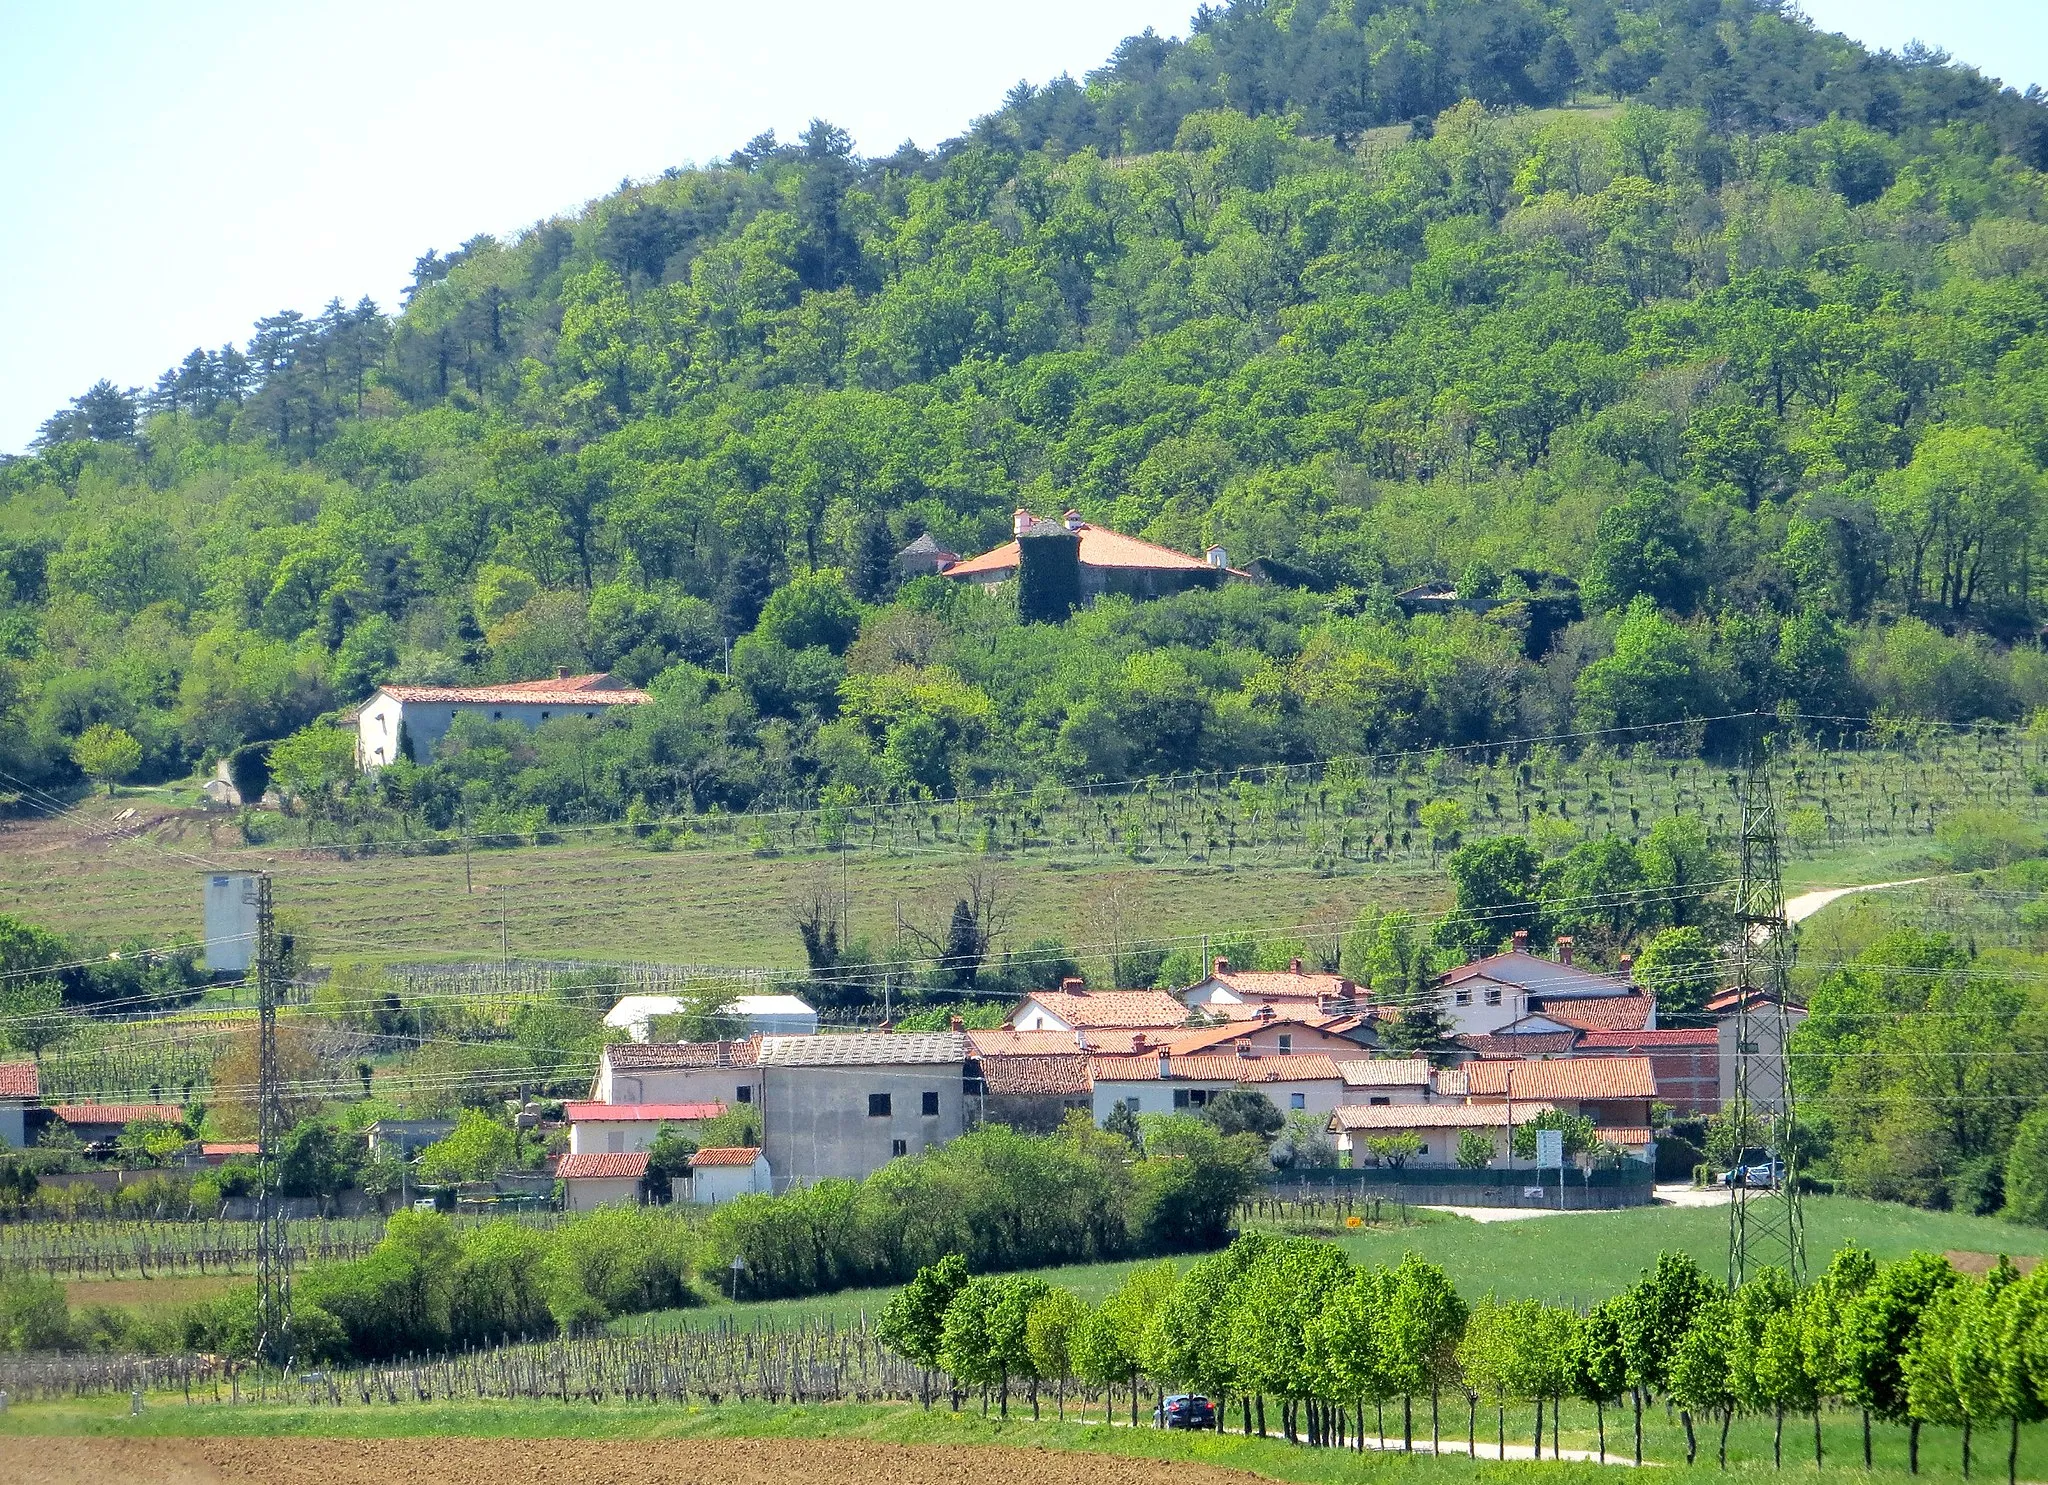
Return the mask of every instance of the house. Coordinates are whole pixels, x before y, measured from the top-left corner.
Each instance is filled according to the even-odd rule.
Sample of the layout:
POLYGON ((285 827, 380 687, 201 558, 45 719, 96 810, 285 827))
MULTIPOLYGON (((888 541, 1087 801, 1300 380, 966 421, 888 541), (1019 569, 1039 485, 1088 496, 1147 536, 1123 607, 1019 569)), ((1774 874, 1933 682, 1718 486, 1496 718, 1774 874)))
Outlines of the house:
POLYGON ((1005 1027, 1017 1031, 1172 1030, 1187 1026, 1188 1008, 1171 994, 1157 990, 1089 991, 1079 979, 1068 978, 1059 991, 1037 991, 1024 996, 1006 1019, 1005 1027))
POLYGON ((1243 1047, 1232 1053, 1173 1054, 1168 1048, 1127 1056, 1090 1059, 1093 1121, 1100 1125, 1120 1104, 1133 1113, 1185 1113, 1205 1107, 1214 1096, 1232 1089, 1249 1088, 1264 1094, 1282 1111, 1326 1115, 1342 1103, 1344 1082, 1330 1056, 1318 1053, 1262 1057, 1243 1047))
POLYGON ((946 549, 928 533, 923 533, 897 553, 892 562, 900 579, 907 580, 914 577, 943 572, 960 560, 959 554, 946 549))
POLYGON ((1577 1057, 1646 1057, 1653 1068, 1657 1100, 1671 1105, 1679 1115, 1716 1114, 1722 1105, 1720 1030, 1710 1027, 1627 1031, 1589 1030, 1578 1034, 1572 1054, 1577 1057))
POLYGON ((1166 1045, 1177 1055, 1190 1055, 1213 1051, 1231 1051, 1244 1045, 1260 1056, 1281 1056, 1318 1051, 1334 1057, 1354 1058, 1370 1044, 1361 1044, 1356 1035, 1359 1023, 1350 1018, 1307 1019, 1263 1005, 1249 1019, 1163 1036, 1166 1045), (1331 1028, 1336 1025, 1353 1028, 1349 1033, 1331 1028))
POLYGON ((1161 597, 1195 588, 1212 588, 1226 582, 1250 582, 1250 575, 1229 566, 1224 548, 1212 546, 1202 559, 1097 526, 1070 509, 1060 520, 1038 518, 1021 507, 1013 515, 1013 540, 986 553, 945 566, 941 574, 950 580, 976 583, 992 592, 1003 583, 1019 577, 1025 566, 1062 569, 1051 581, 1073 593, 1084 604, 1107 592, 1138 598, 1161 597))
POLYGON ((26 1111, 37 1103, 40 1098, 38 1065, 33 1061, 0 1063, 0 1148, 22 1149, 27 1145, 26 1111))
POLYGON ((1427 1058, 1337 1060, 1336 1065, 1343 1082, 1342 1102, 1348 1105, 1385 1106, 1430 1102, 1434 1090, 1432 1066, 1427 1058))
POLYGON ((1180 998, 1189 1010, 1222 1020, 1241 1019, 1255 1013, 1260 1006, 1270 1006, 1276 1011, 1291 1010, 1332 1015, 1360 1010, 1368 996, 1355 982, 1335 973, 1305 971, 1301 959, 1293 959, 1287 972, 1234 971, 1229 959, 1218 957, 1209 976, 1180 992, 1180 998))
POLYGON ((1593 1118, 1597 1125, 1621 1128, 1648 1128, 1651 1103, 1658 1094, 1650 1058, 1638 1056, 1532 1060, 1473 1061, 1460 1068, 1468 1103, 1539 1101, 1593 1118))
MULTIPOLYGON (((1071 1049, 1063 1053, 981 1053, 976 1060, 980 1088, 970 1113, 975 1124, 1000 1123, 1025 1133, 1050 1133, 1057 1129, 1071 1111, 1091 1111, 1093 1090, 1087 1055, 1071 1049)), ((1059 1033, 1023 1033, 1026 1037, 1059 1033)))
POLYGON ((564 1113, 570 1127, 570 1149, 572 1153, 632 1153, 650 1150, 663 1124, 691 1125, 723 1115, 726 1105, 718 1102, 638 1103, 603 1103, 579 1101, 565 1104, 564 1113))
POLYGON ((404 757, 425 766, 459 714, 534 728, 552 719, 575 716, 594 718, 614 707, 644 704, 652 698, 645 691, 629 688, 602 673, 571 676, 562 668, 554 678, 480 686, 382 685, 355 709, 357 767, 368 771, 404 757))
POLYGON ((743 1195, 771 1192, 772 1182, 769 1164, 760 1148, 745 1147, 701 1148, 690 1157, 691 1201, 698 1205, 716 1205, 743 1195))
POLYGON ((631 1153, 570 1153, 559 1158, 554 1175, 562 1183, 564 1211, 586 1212, 601 1206, 639 1202, 648 1162, 647 1153, 642 1151, 631 1153))
POLYGON ((446 1137, 456 1128, 456 1121, 440 1119, 403 1120, 399 1119, 380 1119, 366 1129, 368 1152, 373 1159, 395 1154, 398 1158, 408 1159, 419 1150, 446 1137))
MULTIPOLYGON (((740 1021, 750 1035, 814 1035, 819 1027, 816 1010, 801 998, 787 994, 756 994, 736 996, 721 1008, 721 1015, 740 1021)), ((663 994, 634 994, 621 997, 605 1018, 606 1026, 627 1031, 636 1042, 648 1042, 652 1018, 679 1014, 685 1009, 682 997, 663 994)))
POLYGON ((55 1106, 51 1111, 52 1116, 88 1145, 112 1141, 120 1136, 128 1125, 136 1123, 181 1124, 185 1117, 184 1107, 168 1104, 70 1104, 55 1106))
POLYGON ((1511 1108, 1505 1104, 1448 1103, 1371 1105, 1349 1104, 1332 1111, 1327 1126, 1338 1149, 1355 1168, 1375 1162, 1367 1151, 1366 1140, 1412 1133, 1420 1140, 1420 1149, 1405 1159, 1408 1165, 1437 1168, 1456 1166, 1462 1135, 1475 1129, 1488 1138, 1493 1163, 1511 1164, 1510 1121, 1516 1128, 1555 1108, 1542 1102, 1516 1102, 1511 1108))
MULTIPOLYGON (((1747 1062, 1750 1103, 1762 1114, 1782 1111, 1786 1077, 1786 1049, 1778 1038, 1778 1013, 1758 991, 1745 993, 1750 1013, 1749 1040, 1740 1038, 1744 993, 1731 987, 1709 999, 1704 1009, 1716 1032, 1719 1067, 1719 1098, 1723 1106, 1733 1101, 1738 1068, 1747 1062)), ((1807 1008, 1789 1002, 1784 1008, 1784 1030, 1788 1037, 1808 1016, 1807 1008)))
POLYGON ((1516 930, 1510 951, 1475 960, 1449 972, 1438 981, 1439 1004, 1456 1035, 1492 1035, 1513 1027, 1522 1032, 1555 1032, 1569 1029, 1561 1014, 1570 1014, 1566 1006, 1590 1000, 1642 999, 1626 977, 1575 966, 1571 938, 1559 937, 1554 960, 1529 953, 1527 931, 1516 930))
POLYGON ((692 1043, 610 1043, 603 1048, 591 1092, 592 1102, 606 1104, 719 1102, 745 1104, 754 1102, 758 1079, 756 1064, 757 1039, 692 1043))
POLYGON ((764 1149, 780 1188, 831 1178, 861 1179, 896 1158, 917 1153, 956 1138, 966 1127, 972 1048, 964 1033, 866 1033, 763 1037, 758 1046, 759 1095, 764 1125, 764 1149))

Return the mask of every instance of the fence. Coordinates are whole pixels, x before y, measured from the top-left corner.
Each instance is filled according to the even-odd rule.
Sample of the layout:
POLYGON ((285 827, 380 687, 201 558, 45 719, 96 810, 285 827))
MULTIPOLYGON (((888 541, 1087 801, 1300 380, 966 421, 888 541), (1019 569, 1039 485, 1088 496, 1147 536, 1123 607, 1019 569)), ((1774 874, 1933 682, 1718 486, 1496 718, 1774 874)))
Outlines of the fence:
POLYGON ((1576 1210, 1602 1210, 1651 1205, 1654 1201, 1654 1172, 1643 1162, 1628 1161, 1619 1169, 1573 1170, 1562 1176, 1556 1170, 1369 1167, 1284 1173, 1269 1181, 1267 1190, 1275 1198, 1298 1202, 1342 1200, 1416 1206, 1458 1206, 1576 1210))

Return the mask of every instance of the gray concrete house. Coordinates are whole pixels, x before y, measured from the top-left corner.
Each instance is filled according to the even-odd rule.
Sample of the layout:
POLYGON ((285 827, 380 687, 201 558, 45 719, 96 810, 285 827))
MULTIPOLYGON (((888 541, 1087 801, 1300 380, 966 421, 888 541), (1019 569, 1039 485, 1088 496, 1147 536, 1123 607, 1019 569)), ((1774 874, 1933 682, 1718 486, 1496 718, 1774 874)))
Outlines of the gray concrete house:
POLYGON ((757 1077, 764 1127, 764 1148, 777 1191, 830 1178, 861 1179, 895 1158, 913 1154, 956 1138, 965 1129, 971 1047, 964 1033, 874 1033, 763 1037, 759 1043, 757 1077))

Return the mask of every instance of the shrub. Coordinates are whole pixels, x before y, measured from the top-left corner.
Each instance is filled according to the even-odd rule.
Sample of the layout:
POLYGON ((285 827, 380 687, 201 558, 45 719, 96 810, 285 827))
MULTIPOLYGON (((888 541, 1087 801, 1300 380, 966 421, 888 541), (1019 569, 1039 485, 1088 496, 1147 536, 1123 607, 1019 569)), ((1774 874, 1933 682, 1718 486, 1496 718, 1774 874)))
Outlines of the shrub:
POLYGON ((2041 831, 2031 823, 1997 810, 1966 809, 1953 812, 1938 823, 1934 836, 1956 870, 1996 869, 2026 858, 2041 856, 2045 844, 2041 831))
POLYGON ((628 1206, 603 1208, 557 1230, 549 1244, 543 1267, 547 1307, 563 1330, 624 1314, 691 1304, 699 1299, 690 1282, 698 1241, 688 1219, 665 1211, 628 1206))

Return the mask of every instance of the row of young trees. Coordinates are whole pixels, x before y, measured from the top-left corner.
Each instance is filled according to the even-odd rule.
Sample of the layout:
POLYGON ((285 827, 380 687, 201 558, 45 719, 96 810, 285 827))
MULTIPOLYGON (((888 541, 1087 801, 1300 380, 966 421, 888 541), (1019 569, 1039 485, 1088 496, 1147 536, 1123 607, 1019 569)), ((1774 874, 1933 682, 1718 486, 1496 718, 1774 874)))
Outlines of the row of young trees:
POLYGON ((1288 1440, 1326 1447, 1365 1447, 1369 1412, 1384 1443, 1390 1405, 1398 1403, 1402 1448, 1414 1450, 1417 1402, 1427 1400, 1432 1448, 1441 1447, 1444 1403, 1463 1403, 1467 1449, 1477 1456, 1480 1408, 1491 1405, 1497 1453, 1506 1458, 1509 1405, 1533 1408, 1533 1457, 1542 1458, 1547 1414, 1553 1455, 1560 1449, 1565 1401, 1592 1404, 1604 1463, 1607 1408, 1627 1404, 1633 1415, 1633 1459, 1643 1463, 1643 1410, 1661 1396, 1680 1413, 1689 1465, 1697 1459, 1702 1426, 1717 1425, 1716 1460, 1726 1469, 1728 1432, 1738 1415, 1771 1419, 1773 1464, 1782 1467, 1786 1416, 1811 1417, 1816 1465, 1822 1462, 1821 1414, 1834 1406, 1861 1412, 1865 1468, 1872 1464, 1872 1418, 1908 1428, 1910 1468, 1917 1474, 1922 1425, 1960 1427, 1966 1476, 1975 1428, 2006 1424, 2008 1478, 2016 1474, 2020 1425, 2048 1418, 2048 1271, 2022 1276, 2005 1258, 1982 1280, 1962 1275, 1942 1256, 1916 1252, 1882 1265, 1856 1244, 1841 1248, 1814 1282, 1800 1288, 1779 1268, 1765 1268, 1730 1291, 1685 1256, 1666 1252, 1632 1285, 1589 1309, 1488 1296, 1468 1306, 1444 1269, 1411 1253, 1392 1266, 1356 1266, 1334 1242, 1251 1231, 1183 1271, 1168 1262, 1139 1267, 1097 1305, 1034 1274, 973 1275, 958 1253, 920 1270, 880 1318, 882 1338, 914 1362, 951 1376, 954 1408, 975 1391, 1007 1413, 1012 1387, 1026 1388, 1036 1417, 1042 1388, 1053 1388, 1062 1417, 1070 1381, 1102 1388, 1107 1419, 1122 1388, 1135 1425, 1144 1383, 1197 1390, 1214 1399, 1219 1432, 1235 1404, 1244 1433, 1267 1434, 1269 1401, 1288 1440))

